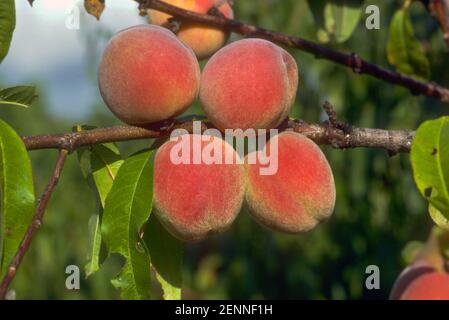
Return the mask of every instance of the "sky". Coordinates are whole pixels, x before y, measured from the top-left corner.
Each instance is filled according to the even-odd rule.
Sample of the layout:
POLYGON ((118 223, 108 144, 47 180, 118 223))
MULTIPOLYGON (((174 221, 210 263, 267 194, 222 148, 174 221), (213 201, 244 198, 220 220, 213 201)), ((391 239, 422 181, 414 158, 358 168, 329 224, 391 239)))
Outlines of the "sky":
POLYGON ((16 0, 16 27, 8 55, 0 66, 0 79, 3 85, 8 86, 39 83, 43 85, 45 100, 50 111, 58 116, 64 117, 75 120, 85 119, 89 114, 93 105, 100 97, 96 80, 96 69, 99 57, 110 36, 120 30, 133 25, 145 23, 145 19, 139 16, 137 8, 137 3, 131 0, 106 0, 106 8, 99 21, 86 13, 81 0, 35 0, 32 8, 26 0, 16 0))

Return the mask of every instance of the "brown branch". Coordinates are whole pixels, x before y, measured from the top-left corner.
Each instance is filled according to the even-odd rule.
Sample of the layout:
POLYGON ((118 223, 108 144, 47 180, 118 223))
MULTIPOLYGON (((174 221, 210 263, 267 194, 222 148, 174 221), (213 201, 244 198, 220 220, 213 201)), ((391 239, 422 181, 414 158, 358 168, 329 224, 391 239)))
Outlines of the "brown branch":
POLYGON ((350 54, 337 51, 311 41, 306 40, 298 37, 289 36, 284 34, 234 20, 227 19, 223 17, 206 14, 200 14, 182 9, 168 4, 158 0, 135 0, 139 3, 155 10, 162 11, 173 16, 181 21, 186 20, 192 21, 209 25, 234 32, 245 36, 260 37, 286 46, 304 51, 312 54, 319 58, 327 59, 336 63, 350 68, 355 72, 359 74, 367 74, 387 82, 407 88, 414 94, 418 94, 436 98, 444 102, 449 102, 449 89, 446 88, 436 83, 428 83, 416 80, 406 75, 394 72, 364 60, 354 53, 350 54))
POLYGON ((54 189, 58 181, 67 156, 68 151, 64 149, 60 149, 58 157, 53 172, 52 176, 49 181, 43 194, 39 200, 33 220, 27 231, 21 244, 12 261, 8 267, 7 272, 0 285, 0 300, 5 299, 8 287, 15 276, 18 268, 25 254, 28 250, 35 233, 42 223, 43 218, 45 211, 54 189))
MULTIPOLYGON (((404 131, 360 128, 343 125, 339 122, 333 123, 333 119, 327 123, 321 124, 310 124, 300 120, 289 119, 278 128, 281 130, 292 130, 308 137, 317 143, 331 146, 338 149, 355 148, 364 147, 385 149, 391 153, 405 152, 409 152, 414 135, 414 131, 404 131)), ((152 128, 146 128, 130 126, 119 126, 95 129, 71 133, 48 135, 27 136, 22 138, 28 150, 47 149, 55 148, 58 149, 64 149, 71 152, 80 147, 103 143, 166 137, 175 129, 184 129, 189 132, 193 132, 193 120, 175 121, 169 128, 159 128, 155 126, 152 128)), ((214 127, 209 123, 202 122, 201 131, 214 127)))

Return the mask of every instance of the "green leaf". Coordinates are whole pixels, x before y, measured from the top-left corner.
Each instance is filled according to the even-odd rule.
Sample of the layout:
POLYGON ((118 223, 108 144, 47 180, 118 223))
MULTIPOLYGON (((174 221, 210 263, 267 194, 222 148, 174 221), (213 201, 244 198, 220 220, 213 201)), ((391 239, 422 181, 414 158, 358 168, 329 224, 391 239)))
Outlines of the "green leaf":
POLYGON ((322 42, 328 42, 332 40, 339 43, 344 42, 349 39, 360 21, 364 0, 335 0, 331 1, 321 0, 309 0, 308 3, 318 29, 317 33, 318 39, 322 42))
POLYGON ((150 271, 151 263, 147 247, 141 238, 141 228, 148 219, 151 213, 153 194, 153 168, 152 163, 153 151, 144 151, 133 155, 126 160, 120 168, 113 184, 112 188, 107 197, 102 222, 102 235, 110 253, 117 253, 123 256, 126 261, 121 273, 112 281, 113 285, 122 290, 121 295, 123 299, 150 299, 151 277, 150 271))
POLYGON ((13 34, 15 27, 15 4, 14 0, 1 0, 0 3, 0 64, 6 56, 9 50, 13 34))
MULTIPOLYGON (((116 145, 112 143, 108 143, 100 145, 95 145, 88 148, 82 148, 77 150, 78 157, 81 169, 89 185, 95 193, 98 201, 97 212, 90 217, 88 226, 89 242, 89 248, 87 256, 88 263, 85 265, 86 278, 99 270, 100 266, 100 255, 102 246, 101 229, 101 224, 103 209, 105 205, 105 200, 112 186, 118 171, 123 162, 120 153, 116 145)), ((96 128, 91 126, 75 126, 73 129, 74 132, 78 132, 96 128)))
POLYGON ((424 122, 418 129, 411 148, 411 161, 416 184, 420 192, 429 202, 429 203, 447 219, 449 219, 449 117, 441 117, 443 118, 424 122))
POLYGON ((390 33, 387 48, 387 57, 390 64, 396 67, 399 72, 422 79, 429 79, 430 75, 430 64, 420 44, 414 35, 413 27, 409 18, 406 8, 402 8, 396 12, 390 24, 390 33))
POLYGON ((35 203, 34 187, 32 173, 31 163, 26 149, 19 135, 8 125, 4 121, 0 120, 0 173, 1 195, 0 232, 0 278, 2 277, 15 254, 34 215, 35 203))
POLYGON ((157 273, 157 279, 161 285, 164 295, 164 299, 169 300, 177 300, 181 299, 182 276, 182 264, 183 248, 182 243, 171 235, 160 223, 154 215, 151 216, 145 230, 144 240, 150 252, 152 265, 157 273))
POLYGON ((0 105, 4 105, 17 106, 27 108, 30 106, 37 97, 36 88, 32 86, 16 86, 14 87, 7 88, 0 90, 0 105))
POLYGON ((442 213, 430 204, 429 207, 429 213, 432 219, 436 225, 445 230, 449 231, 449 219, 445 217, 442 213))

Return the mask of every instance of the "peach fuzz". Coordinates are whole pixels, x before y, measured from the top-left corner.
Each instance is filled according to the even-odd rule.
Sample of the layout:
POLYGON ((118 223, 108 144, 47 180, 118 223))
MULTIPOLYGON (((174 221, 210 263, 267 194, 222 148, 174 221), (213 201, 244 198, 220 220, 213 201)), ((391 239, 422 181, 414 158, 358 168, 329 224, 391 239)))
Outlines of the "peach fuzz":
POLYGON ((245 39, 233 43, 218 51, 207 63, 202 73, 200 93, 200 99, 205 113, 213 124, 221 130, 230 129, 268 129, 276 127, 287 117, 296 95, 298 84, 298 70, 296 62, 288 52, 268 41, 260 39, 245 39))
POLYGON ((211 136, 189 134, 178 137, 178 140, 169 140, 159 148, 155 156, 154 173, 154 204, 155 212, 161 223, 176 237, 184 241, 197 241, 226 230, 232 223, 240 211, 243 201, 245 189, 245 173, 244 166, 236 163, 238 155, 233 147, 220 138, 211 136), (222 164, 215 163, 207 164, 203 161, 199 164, 194 164, 194 154, 198 152, 211 154, 216 157, 215 150, 220 150, 221 154, 217 155, 222 164), (183 163, 177 164, 172 158, 172 153, 180 156, 179 146, 191 151, 188 157, 190 164, 183 163), (195 144, 194 139, 198 139, 201 150, 192 149, 195 144), (228 158, 235 159, 234 164, 224 164, 228 158))
POLYGON ((266 146, 267 154, 270 154, 271 146, 275 137, 278 141, 278 169, 275 175, 261 175, 259 169, 264 166, 259 163, 249 165, 248 154, 245 162, 247 171, 247 190, 245 200, 250 213, 261 224, 271 229, 288 233, 298 233, 307 231, 313 228, 320 222, 330 217, 334 209, 336 194, 334 180, 330 166, 320 148, 312 141, 304 136, 294 132, 283 132, 268 141, 266 146))
POLYGON ((191 105, 198 95, 200 76, 199 64, 192 50, 180 41, 169 31, 161 27, 145 25, 128 28, 118 33, 109 41, 104 53, 99 68, 98 80, 101 94, 107 106, 120 120, 133 125, 142 125, 166 120, 180 115, 191 105))
POLYGON ((449 300, 449 274, 434 271, 425 273, 419 276, 408 284, 408 285, 403 292, 400 297, 401 300, 449 300))
MULTIPOLYGON (((209 57, 224 45, 229 37, 229 33, 216 28, 197 23, 183 21, 177 34, 178 37, 185 43, 192 48, 199 59, 204 59, 209 57)), ((211 9, 215 6, 226 18, 233 19, 233 12, 232 8, 227 1, 219 0, 165 0, 164 2, 180 8, 202 14, 206 14, 211 9)), ((156 25, 162 26, 167 23, 172 16, 156 10, 150 9, 148 12, 149 22, 156 25)))

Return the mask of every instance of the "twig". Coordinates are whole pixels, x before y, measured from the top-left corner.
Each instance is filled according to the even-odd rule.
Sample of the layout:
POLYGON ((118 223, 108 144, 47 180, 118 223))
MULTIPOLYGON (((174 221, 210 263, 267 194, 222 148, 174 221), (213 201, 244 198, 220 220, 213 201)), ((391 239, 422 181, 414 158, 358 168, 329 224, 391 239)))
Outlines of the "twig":
POLYGON ((231 31, 245 36, 260 37, 289 47, 294 48, 313 54, 318 58, 322 58, 350 68, 355 72, 359 74, 367 74, 390 83, 404 87, 408 89, 414 94, 418 94, 436 98, 444 102, 449 102, 449 89, 432 82, 428 83, 416 80, 406 75, 394 72, 364 60, 354 53, 350 54, 337 51, 311 41, 306 40, 298 37, 289 36, 278 32, 272 31, 242 22, 208 14, 200 14, 173 6, 158 0, 135 0, 141 4, 152 9, 164 12, 171 15, 180 20, 188 20, 209 25, 231 31))
POLYGON ((8 267, 7 272, 0 285, 0 300, 4 299, 9 285, 15 276, 18 268, 25 254, 28 250, 35 233, 42 223, 43 218, 45 211, 54 189, 58 181, 67 156, 68 151, 64 149, 61 149, 54 167, 52 176, 49 181, 43 194, 39 200, 33 220, 28 229, 21 244, 12 261, 8 267))
MULTIPOLYGON (((339 123, 310 124, 300 120, 290 119, 279 127, 280 130, 292 130, 306 136, 320 144, 330 145, 335 148, 340 149, 364 147, 385 149, 391 153, 405 152, 409 152, 414 135, 414 131, 408 131, 373 129, 353 127, 339 123)), ((168 128, 146 128, 130 126, 120 126, 101 128, 72 133, 65 133, 61 134, 28 136, 22 138, 28 150, 47 149, 64 149, 71 152, 81 147, 103 143, 166 137, 175 129, 184 129, 189 132, 193 132, 193 120, 176 121, 168 128)), ((213 127, 209 122, 202 122, 202 131, 213 127)))

